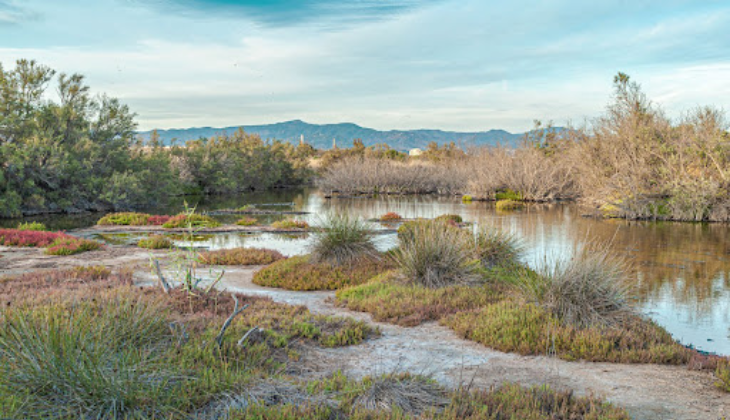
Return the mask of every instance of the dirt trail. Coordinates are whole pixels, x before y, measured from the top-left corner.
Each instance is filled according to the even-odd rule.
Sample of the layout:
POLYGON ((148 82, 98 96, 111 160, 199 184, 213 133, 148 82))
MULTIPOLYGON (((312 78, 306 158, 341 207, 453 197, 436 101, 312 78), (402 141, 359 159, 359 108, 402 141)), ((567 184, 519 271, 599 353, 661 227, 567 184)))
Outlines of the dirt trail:
MULTIPOLYGON (((351 375, 358 376, 401 371, 428 374, 450 387, 470 383, 477 387, 487 387, 508 381, 526 385, 548 384, 556 388, 573 390, 580 395, 595 394, 626 408, 635 419, 708 420, 730 419, 730 394, 723 393, 712 385, 713 380, 710 374, 673 366, 570 362, 548 357, 527 357, 495 351, 458 337, 450 330, 435 323, 409 328, 374 322, 368 314, 354 312, 333 305, 334 292, 297 292, 260 287, 251 282, 253 275, 260 267, 227 267, 222 284, 226 289, 243 293, 269 296, 275 301, 306 306, 314 313, 350 316, 378 326, 383 333, 381 337, 357 346, 333 349, 318 349, 307 356, 306 362, 321 373, 340 369, 351 375)), ((135 277, 142 283, 149 283, 155 279, 146 268, 151 252, 134 248, 114 247, 70 257, 49 257, 34 249, 0 248, 0 276, 40 269, 65 268, 77 265, 103 264, 110 267, 137 266, 135 277)), ((164 250, 152 253, 164 257, 164 250)))

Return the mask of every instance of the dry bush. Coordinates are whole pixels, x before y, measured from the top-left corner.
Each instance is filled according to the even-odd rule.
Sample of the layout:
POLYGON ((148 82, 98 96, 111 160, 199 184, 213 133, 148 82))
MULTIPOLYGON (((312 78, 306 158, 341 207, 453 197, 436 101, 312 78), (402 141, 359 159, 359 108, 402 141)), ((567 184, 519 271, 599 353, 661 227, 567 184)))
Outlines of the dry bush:
POLYGON ((436 407, 445 407, 449 402, 446 391, 433 381, 423 377, 413 376, 406 374, 390 374, 371 379, 367 385, 354 400, 352 405, 354 410, 360 410, 390 413, 394 411, 417 416, 436 407))
POLYGON ((231 249, 226 249, 202 252, 199 254, 201 263, 209 265, 267 265, 286 258, 286 257, 279 252, 275 250, 260 248, 235 248, 231 249))

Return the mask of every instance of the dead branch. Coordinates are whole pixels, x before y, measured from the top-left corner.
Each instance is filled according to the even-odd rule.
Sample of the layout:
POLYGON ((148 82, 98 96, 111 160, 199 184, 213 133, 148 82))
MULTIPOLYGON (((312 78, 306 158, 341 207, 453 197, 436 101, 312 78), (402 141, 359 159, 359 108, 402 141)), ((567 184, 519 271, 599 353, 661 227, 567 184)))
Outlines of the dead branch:
POLYGON ((249 306, 248 304, 244 305, 243 307, 239 308, 239 303, 238 299, 235 294, 231 294, 234 300, 235 304, 234 309, 232 313, 224 323, 221 330, 216 338, 216 341, 221 348, 224 334, 227 329, 230 325, 234 318, 249 306))
POLYGON ((171 287, 164 277, 160 268, 159 261, 159 260, 154 259, 154 263, 156 270, 157 275, 161 285, 166 294, 171 290, 171 287))
POLYGON ((245 344, 246 340, 254 333, 262 331, 261 330, 259 326, 256 326, 252 328, 238 341, 237 346, 241 347, 245 344))
POLYGON ((210 292, 217 284, 222 278, 225 273, 225 270, 222 270, 222 271, 214 282, 209 285, 205 292, 206 294, 210 292))

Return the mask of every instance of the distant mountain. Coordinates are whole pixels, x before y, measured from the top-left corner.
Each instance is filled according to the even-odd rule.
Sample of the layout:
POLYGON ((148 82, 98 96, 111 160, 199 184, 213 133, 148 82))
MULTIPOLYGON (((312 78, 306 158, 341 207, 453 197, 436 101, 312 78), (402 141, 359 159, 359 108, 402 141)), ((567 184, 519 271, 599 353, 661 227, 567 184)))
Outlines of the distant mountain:
MULTIPOLYGON (((480 132, 457 132, 425 129, 413 130, 399 130, 381 131, 364 127, 351 123, 327 124, 311 124, 298 120, 265 125, 237 126, 221 128, 204 127, 200 128, 157 130, 163 144, 170 144, 173 139, 177 139, 177 144, 182 144, 186 141, 212 136, 223 133, 231 134, 242 127, 247 133, 257 134, 264 139, 275 139, 298 144, 302 135, 307 143, 319 149, 330 149, 335 138, 339 147, 351 147, 353 139, 360 138, 366 146, 382 143, 386 143, 392 148, 403 151, 413 148, 425 148, 429 142, 436 142, 440 145, 453 142, 463 147, 501 144, 506 145, 514 145, 523 137, 524 133, 513 134, 504 130, 492 130, 480 132)), ((148 141, 151 131, 138 132, 144 140, 148 141)))

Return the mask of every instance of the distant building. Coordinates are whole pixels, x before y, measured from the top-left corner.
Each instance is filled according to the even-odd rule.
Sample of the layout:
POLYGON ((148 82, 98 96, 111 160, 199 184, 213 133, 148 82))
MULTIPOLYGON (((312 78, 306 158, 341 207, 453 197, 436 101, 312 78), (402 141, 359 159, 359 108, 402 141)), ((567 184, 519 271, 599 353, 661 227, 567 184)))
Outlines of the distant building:
POLYGON ((412 148, 414 149, 410 149, 408 153, 410 157, 420 156, 423 152, 423 150, 419 148, 412 148))

